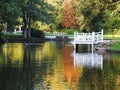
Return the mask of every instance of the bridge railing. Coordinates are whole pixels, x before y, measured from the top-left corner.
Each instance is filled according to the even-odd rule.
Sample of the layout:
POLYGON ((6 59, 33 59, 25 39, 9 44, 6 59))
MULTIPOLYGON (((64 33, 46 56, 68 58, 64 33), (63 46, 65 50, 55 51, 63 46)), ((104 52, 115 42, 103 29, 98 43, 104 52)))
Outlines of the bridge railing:
POLYGON ((100 31, 102 32, 96 32, 95 34, 95 38, 94 36, 96 43, 98 43, 103 41, 103 30, 100 31))
POLYGON ((75 32, 74 35, 74 44, 91 44, 98 43, 102 41, 103 41, 103 30, 102 30, 99 32, 85 33, 81 33, 75 32))

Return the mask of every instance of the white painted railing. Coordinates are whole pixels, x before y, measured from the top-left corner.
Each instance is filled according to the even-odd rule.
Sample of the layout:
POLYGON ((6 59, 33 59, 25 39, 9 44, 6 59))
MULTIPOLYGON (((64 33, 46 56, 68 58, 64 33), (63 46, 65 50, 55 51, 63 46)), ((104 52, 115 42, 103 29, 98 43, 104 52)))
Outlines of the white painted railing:
POLYGON ((81 33, 75 32, 74 35, 74 44, 95 44, 103 41, 103 30, 102 30, 99 32, 85 33, 81 33))

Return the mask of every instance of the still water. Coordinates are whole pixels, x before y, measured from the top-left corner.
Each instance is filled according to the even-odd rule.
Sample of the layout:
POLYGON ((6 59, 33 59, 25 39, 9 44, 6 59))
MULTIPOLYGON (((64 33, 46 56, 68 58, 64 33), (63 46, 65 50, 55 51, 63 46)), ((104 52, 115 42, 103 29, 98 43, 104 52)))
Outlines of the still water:
POLYGON ((0 90, 120 90, 120 56, 119 54, 109 53, 103 52, 105 53, 97 52, 85 52, 81 51, 87 49, 85 48, 81 48, 80 51, 82 52, 77 53, 74 51, 74 47, 68 42, 62 42, 48 41, 50 42, 40 43, 30 43, 32 44, 24 43, 6 43, 2 45, 0 45, 0 90))

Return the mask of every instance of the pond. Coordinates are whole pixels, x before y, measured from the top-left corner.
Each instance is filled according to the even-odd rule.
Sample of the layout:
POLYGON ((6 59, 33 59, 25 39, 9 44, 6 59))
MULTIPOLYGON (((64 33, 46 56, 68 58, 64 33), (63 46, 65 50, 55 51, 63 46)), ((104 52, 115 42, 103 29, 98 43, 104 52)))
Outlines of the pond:
POLYGON ((70 42, 57 41, 47 41, 44 43, 7 43, 0 45, 0 90, 120 90, 120 54, 111 53, 103 52, 105 53, 97 52, 91 52, 85 48, 83 48, 82 44, 80 47, 80 52, 76 53, 74 49, 73 45, 70 44, 70 42))

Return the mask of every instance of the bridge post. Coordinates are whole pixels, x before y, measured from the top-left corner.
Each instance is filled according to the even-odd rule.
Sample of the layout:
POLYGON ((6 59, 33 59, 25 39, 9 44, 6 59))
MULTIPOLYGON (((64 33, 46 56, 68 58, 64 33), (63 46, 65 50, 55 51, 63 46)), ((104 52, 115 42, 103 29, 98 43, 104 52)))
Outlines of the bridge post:
POLYGON ((92 51, 94 49, 94 45, 95 39, 95 32, 92 32, 92 51))
POLYGON ((103 29, 101 30, 102 36, 102 42, 103 40, 103 29))
POLYGON ((76 34, 78 33, 74 32, 74 49, 76 49, 76 36, 77 38, 76 34))

